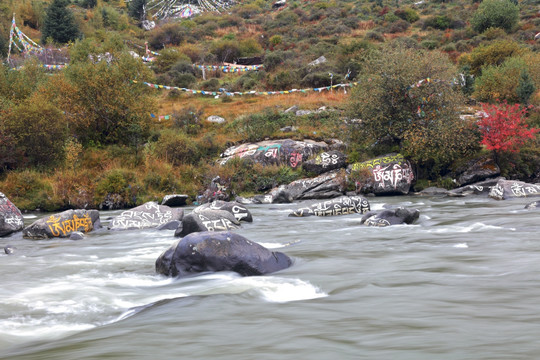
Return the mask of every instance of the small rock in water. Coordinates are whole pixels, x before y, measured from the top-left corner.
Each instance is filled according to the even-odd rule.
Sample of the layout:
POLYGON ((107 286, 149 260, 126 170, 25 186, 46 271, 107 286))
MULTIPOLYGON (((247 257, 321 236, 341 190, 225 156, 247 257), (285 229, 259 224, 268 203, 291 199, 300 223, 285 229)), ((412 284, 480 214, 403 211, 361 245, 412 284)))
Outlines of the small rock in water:
POLYGON ((81 240, 85 238, 85 235, 81 232, 72 232, 69 238, 71 240, 81 240))
POLYGON ((8 245, 4 247, 4 250, 5 254, 10 255, 14 253, 16 249, 16 247, 9 245, 8 245))

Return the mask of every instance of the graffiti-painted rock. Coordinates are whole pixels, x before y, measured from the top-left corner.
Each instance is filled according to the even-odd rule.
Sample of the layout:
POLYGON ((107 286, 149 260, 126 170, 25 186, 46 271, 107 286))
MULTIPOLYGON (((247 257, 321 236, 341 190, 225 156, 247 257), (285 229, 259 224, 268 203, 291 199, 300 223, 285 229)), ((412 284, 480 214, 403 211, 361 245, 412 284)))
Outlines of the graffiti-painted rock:
POLYGON ((361 213, 362 214, 368 212, 370 208, 369 202, 365 198, 357 196, 343 196, 338 198, 301 207, 291 212, 289 216, 295 217, 318 216, 328 216, 345 215, 357 213, 361 213))
POLYGON ((210 231, 213 232, 231 230, 240 228, 240 223, 231 212, 223 210, 211 210, 209 209, 200 213, 192 213, 187 215, 182 219, 182 223, 176 230, 174 236, 179 237, 183 237, 189 234, 196 232, 210 231))
POLYGON ((497 183, 500 179, 504 180, 504 178, 494 178, 496 179, 491 179, 464 186, 449 191, 447 195, 451 197, 462 197, 472 195, 483 195, 487 196, 491 190, 497 183))
POLYGON ((312 156, 328 148, 327 144, 323 142, 318 142, 310 140, 298 141, 287 139, 283 140, 272 140, 255 143, 249 143, 229 148, 221 155, 221 159, 219 163, 222 165, 226 164, 229 160, 236 157, 250 160, 265 165, 287 165, 293 168, 297 168, 306 160, 312 156))
POLYGON ((155 228, 159 226, 175 220, 181 220, 183 216, 183 209, 174 209, 163 205, 159 205, 155 202, 149 202, 140 206, 124 211, 118 216, 112 219, 109 226, 109 230, 127 230, 136 229, 155 228))
POLYGON ((40 219, 23 229, 23 237, 33 239, 44 239, 56 237, 69 237, 72 233, 77 231, 85 233, 100 227, 100 223, 99 212, 96 210, 80 210, 69 210, 40 219))
POLYGON ((480 159, 473 160, 466 165, 466 170, 458 177, 457 182, 462 186, 471 184, 486 180, 487 179, 494 178, 500 175, 500 169, 493 159, 489 158, 482 158, 480 159))
POLYGON ((540 185, 533 184, 529 184, 524 182, 511 180, 504 180, 500 179, 496 185, 492 187, 489 193, 489 197, 498 200, 503 200, 511 198, 529 197, 540 196, 540 185))
POLYGON ((180 277, 205 272, 232 271, 236 272, 243 276, 263 275, 287 268, 293 263, 287 255, 280 252, 273 252, 258 244, 251 241, 244 237, 237 234, 226 231, 224 232, 203 232, 191 234, 177 241, 156 259, 156 272, 168 276, 180 277))
POLYGON ((344 194, 345 188, 345 180, 343 175, 337 169, 314 178, 299 179, 291 183, 284 188, 291 195, 294 200, 322 199, 326 199, 338 197, 344 194))
POLYGON ((411 224, 418 219, 420 214, 419 210, 415 209, 409 209, 400 207, 393 209, 388 209, 378 212, 369 212, 364 215, 361 220, 361 223, 367 226, 385 227, 386 226, 402 224, 411 224))
POLYGON ((0 192, 0 237, 8 235, 14 232, 20 231, 24 228, 23 217, 20 211, 4 194, 0 192))
POLYGON ((532 210, 540 210, 540 201, 535 201, 530 203, 525 206, 525 209, 532 210))
POLYGON ((376 195, 408 194, 411 186, 413 183, 414 177, 411 165, 401 154, 392 153, 387 155, 381 156, 371 160, 351 165, 348 170, 367 175, 363 178, 358 185, 360 193, 373 193, 376 195))
POLYGON ((235 202, 229 202, 217 200, 210 203, 204 204, 192 210, 195 213, 203 213, 209 210, 223 210, 228 212, 232 214, 238 221, 253 222, 253 218, 251 213, 246 207, 239 203, 235 202))
POLYGON ((304 170, 318 175, 329 171, 346 167, 346 163, 347 159, 346 155, 339 151, 335 150, 319 153, 315 158, 303 162, 302 167, 304 170))
POLYGON ((209 186, 202 195, 198 197, 198 203, 201 204, 208 202, 213 202, 211 201, 217 200, 228 201, 229 199, 228 187, 226 181, 220 178, 220 176, 216 176, 216 177, 212 179, 209 186))
POLYGON ((187 199, 189 198, 188 195, 182 194, 172 194, 170 195, 166 195, 163 199, 161 205, 169 206, 170 207, 176 207, 185 206, 186 204, 187 199))

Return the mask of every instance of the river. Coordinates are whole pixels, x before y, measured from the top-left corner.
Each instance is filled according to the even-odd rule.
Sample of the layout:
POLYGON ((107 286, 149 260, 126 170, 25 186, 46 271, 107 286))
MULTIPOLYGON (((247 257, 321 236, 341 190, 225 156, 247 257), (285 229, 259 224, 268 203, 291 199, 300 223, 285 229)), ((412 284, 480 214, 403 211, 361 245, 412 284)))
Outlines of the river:
MULTIPOLYGON (((255 221, 244 226, 238 233, 269 248, 281 251, 293 258, 293 267, 267 276, 241 277, 234 273, 215 273, 181 279, 170 279, 155 273, 155 259, 175 241, 172 231, 97 231, 78 241, 58 239, 36 241, 23 239, 20 233, 0 240, 17 248, 13 255, 0 255, 1 290, 0 295, 0 359, 7 359, 311 359, 491 359, 537 359, 540 352, 540 212, 522 209, 529 199, 497 201, 482 197, 455 198, 406 196, 369 198, 372 209, 382 209, 384 204, 400 205, 420 209, 421 217, 415 224, 382 228, 369 228, 359 224, 360 215, 330 217, 288 218, 287 214, 292 205, 249 205, 255 221)), ((120 211, 101 212, 103 225, 120 211)), ((24 223, 29 224, 44 214, 28 214, 24 223)))

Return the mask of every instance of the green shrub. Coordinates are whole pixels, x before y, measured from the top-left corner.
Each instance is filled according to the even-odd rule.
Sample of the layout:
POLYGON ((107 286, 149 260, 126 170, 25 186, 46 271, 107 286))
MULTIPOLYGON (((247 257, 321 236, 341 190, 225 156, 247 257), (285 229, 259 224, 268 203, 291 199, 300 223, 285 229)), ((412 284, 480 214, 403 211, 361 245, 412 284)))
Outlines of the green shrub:
POLYGON ((492 27, 496 27, 501 28, 509 32, 515 28, 519 19, 519 7, 510 1, 508 0, 483 0, 471 20, 471 24, 474 29, 480 33, 492 27))
POLYGON ((397 16, 404 20, 405 20, 410 23, 417 22, 415 21, 419 20, 419 16, 417 12, 414 9, 410 8, 407 8, 403 9, 398 9, 393 13, 397 16))
POLYGON ((473 97, 479 101, 486 102, 492 102, 496 100, 505 100, 512 103, 518 102, 521 100, 518 94, 517 90, 520 83, 521 75, 523 72, 527 73, 527 67, 525 63, 521 58, 513 57, 504 61, 504 63, 498 66, 494 65, 486 66, 482 72, 482 75, 476 79, 474 89, 473 97))
POLYGON ((183 132, 168 130, 163 131, 159 140, 155 144, 155 152, 158 157, 174 165, 189 164, 197 164, 200 159, 200 154, 194 140, 189 136, 183 132))
POLYGON ((526 51, 516 42, 504 40, 500 40, 490 44, 482 45, 474 49, 471 53, 463 55, 459 59, 459 63, 462 65, 468 65, 470 68, 471 74, 476 76, 480 75, 484 66, 491 65, 501 65, 507 58, 521 55, 526 51))
POLYGON ((188 34, 189 29, 179 23, 168 23, 160 27, 157 27, 151 31, 150 36, 148 41, 150 46, 157 49, 161 49, 168 45, 172 45, 176 46, 181 44, 186 38, 188 34))

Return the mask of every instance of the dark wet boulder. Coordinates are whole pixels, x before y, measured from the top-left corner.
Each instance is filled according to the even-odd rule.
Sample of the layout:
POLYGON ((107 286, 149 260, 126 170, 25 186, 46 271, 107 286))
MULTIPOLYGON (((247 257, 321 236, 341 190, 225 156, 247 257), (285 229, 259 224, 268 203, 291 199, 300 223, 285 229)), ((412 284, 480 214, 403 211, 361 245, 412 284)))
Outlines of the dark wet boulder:
POLYGON ((74 232, 81 232, 85 233, 101 227, 99 213, 97 210, 69 210, 40 219, 23 229, 23 237, 33 239, 44 239, 58 237, 68 237, 74 232))
POLYGON ((160 255, 156 262, 156 272, 167 276, 180 277, 206 272, 233 271, 245 276, 263 275, 278 271, 289 267, 292 263, 291 259, 286 255, 280 252, 273 252, 258 244, 240 235, 226 231, 224 232, 200 232, 191 234, 177 241, 168 249, 160 255))
POLYGON ((199 196, 198 195, 197 204, 202 204, 216 200, 229 201, 230 197, 227 184, 225 180, 221 179, 220 176, 216 176, 216 177, 212 179, 210 184, 203 194, 199 196))
POLYGON ((369 202, 365 198, 358 196, 344 196, 326 201, 303 206, 292 211, 289 215, 291 217, 322 216, 332 216, 353 214, 358 213, 362 214, 368 212, 370 208, 369 202))
POLYGON ((24 226, 23 217, 20 211, 4 194, 0 192, 0 237, 8 235, 14 232, 21 231, 24 226))
POLYGON ((345 183, 344 174, 341 174, 338 169, 314 178, 306 178, 297 180, 285 186, 284 190, 287 191, 294 200, 325 199, 338 197, 344 194, 345 190, 345 183))
POLYGON ((232 214, 238 221, 253 222, 253 218, 251 212, 243 205, 237 202, 228 202, 219 200, 215 200, 215 201, 201 205, 193 209, 193 213, 203 213, 209 210, 221 210, 226 211, 232 214))
POLYGON ((532 210, 540 210, 540 201, 535 201, 530 203, 525 206, 525 209, 532 210))
POLYGON ((511 180, 504 180, 500 179, 496 185, 492 187, 489 193, 489 197, 498 200, 504 200, 512 198, 533 197, 540 196, 540 185, 526 183, 521 181, 511 180))
POLYGON ((353 164, 348 167, 349 172, 358 174, 358 178, 357 188, 359 193, 372 193, 376 195, 404 195, 408 194, 415 178, 410 162, 405 159, 401 154, 392 153, 359 163, 353 164))
POLYGON ((240 223, 231 212, 223 210, 210 210, 210 209, 200 213, 190 213, 183 218, 181 223, 175 232, 174 237, 184 237, 189 234, 196 232, 202 232, 207 231, 214 232, 231 230, 240 228, 240 223))
POLYGON ((494 179, 490 179, 472 184, 460 187, 449 191, 447 196, 454 197, 462 197, 472 195, 483 195, 487 196, 493 187, 497 184, 499 180, 503 180, 506 178, 496 178, 494 179))
POLYGON ((175 220, 181 220, 183 216, 183 209, 174 209, 163 205, 159 205, 155 202, 149 202, 131 209, 124 211, 119 215, 113 218, 110 223, 109 228, 111 230, 127 230, 138 229, 155 228, 159 226, 175 220))
POLYGON ((161 203, 161 205, 169 206, 170 207, 176 207, 185 206, 186 202, 189 197, 188 195, 182 194, 169 194, 164 197, 161 203))
POLYGON ((311 141, 313 140, 298 141, 290 139, 282 139, 280 140, 270 140, 253 143, 249 143, 243 144, 226 149, 221 155, 221 160, 218 162, 223 165, 233 158, 240 158, 249 160, 264 165, 262 166, 273 165, 287 165, 295 169, 311 157, 320 152, 328 149, 328 144, 321 142, 311 141))
POLYGON ((484 157, 479 159, 475 159, 471 161, 465 166, 464 170, 457 179, 458 184, 462 186, 471 184, 486 180, 487 179, 494 178, 500 175, 500 168, 491 157, 484 157))
POLYGON ((336 150, 329 150, 331 151, 326 151, 319 154, 315 157, 302 163, 302 167, 305 171, 313 173, 319 175, 329 171, 346 167, 347 157, 344 153, 336 150))
POLYGON ((180 226, 181 222, 180 220, 174 220, 169 222, 168 222, 158 226, 156 229, 159 230, 175 230, 180 226))
POLYGON ((418 219, 420 214, 419 210, 415 209, 409 209, 401 207, 391 209, 386 209, 379 212, 374 211, 366 213, 361 219, 361 223, 367 226, 385 227, 386 226, 404 224, 411 224, 418 219))

